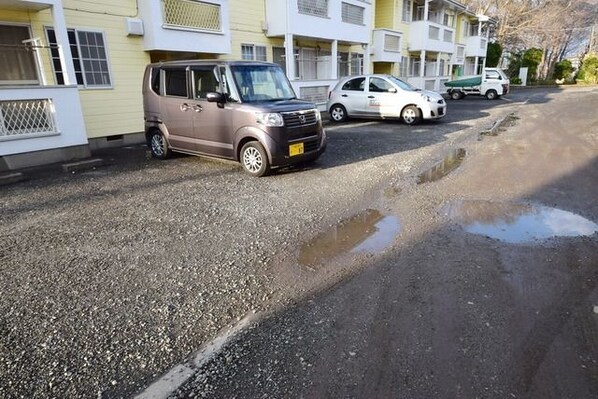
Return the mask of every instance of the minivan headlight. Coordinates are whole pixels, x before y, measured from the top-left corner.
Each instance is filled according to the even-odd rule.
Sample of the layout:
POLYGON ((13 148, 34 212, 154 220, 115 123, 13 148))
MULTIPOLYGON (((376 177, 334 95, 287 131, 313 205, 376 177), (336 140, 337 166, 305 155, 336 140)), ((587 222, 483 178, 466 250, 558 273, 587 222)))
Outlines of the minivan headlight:
POLYGON ((261 124, 268 127, 279 127, 284 126, 284 121, 282 115, 279 113, 256 113, 256 119, 257 123, 261 124))
POLYGON ((321 121, 321 112, 317 109, 315 109, 315 113, 317 121, 321 121))

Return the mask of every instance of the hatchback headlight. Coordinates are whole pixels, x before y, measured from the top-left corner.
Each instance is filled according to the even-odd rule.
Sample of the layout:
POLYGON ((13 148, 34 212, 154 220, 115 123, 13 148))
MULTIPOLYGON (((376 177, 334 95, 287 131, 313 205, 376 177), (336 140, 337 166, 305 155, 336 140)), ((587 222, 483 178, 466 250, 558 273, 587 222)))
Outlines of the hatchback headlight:
POLYGON ((428 102, 432 102, 434 101, 430 96, 425 94, 421 94, 422 98, 428 102))
POLYGON ((279 113, 256 113, 256 119, 257 123, 269 127, 279 127, 284 126, 284 121, 282 115, 279 113))

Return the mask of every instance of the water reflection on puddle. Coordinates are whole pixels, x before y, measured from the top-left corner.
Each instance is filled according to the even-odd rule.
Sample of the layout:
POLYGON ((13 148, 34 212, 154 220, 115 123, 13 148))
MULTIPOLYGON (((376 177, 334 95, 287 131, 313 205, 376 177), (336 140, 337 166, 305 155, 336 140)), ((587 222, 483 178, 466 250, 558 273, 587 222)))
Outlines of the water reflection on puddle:
POLYGON ((444 177, 461 165, 462 162, 466 155, 466 150, 461 148, 452 151, 445 157, 443 161, 435 165, 431 168, 418 176, 418 184, 437 181, 444 177))
POLYGON ((379 211, 369 209, 349 219, 343 221, 328 231, 316 237, 302 246, 299 257, 299 263, 304 266, 314 267, 343 253, 356 252, 380 252, 390 245, 400 230, 400 223, 398 217, 382 215, 379 211))
POLYGON ((487 236, 508 243, 522 243, 539 241, 553 237, 565 236, 569 237, 580 236, 588 236, 598 232, 598 224, 573 213, 549 207, 525 204, 498 203, 487 201, 464 201, 448 207, 449 217, 458 223, 469 233, 487 236))

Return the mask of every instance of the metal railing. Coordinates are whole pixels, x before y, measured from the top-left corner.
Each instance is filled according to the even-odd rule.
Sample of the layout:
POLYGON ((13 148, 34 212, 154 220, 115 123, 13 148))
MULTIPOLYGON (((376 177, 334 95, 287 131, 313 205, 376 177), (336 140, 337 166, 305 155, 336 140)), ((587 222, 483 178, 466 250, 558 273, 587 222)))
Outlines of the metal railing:
POLYGON ((28 100, 0 101, 0 139, 8 137, 14 137, 43 134, 53 134, 58 132, 55 120, 55 111, 53 103, 51 99, 34 99, 28 100))
POLYGON ((221 9, 220 5, 200 1, 184 0, 162 0, 164 21, 165 25, 174 27, 203 30, 216 31, 220 32, 222 30, 221 17, 221 9))

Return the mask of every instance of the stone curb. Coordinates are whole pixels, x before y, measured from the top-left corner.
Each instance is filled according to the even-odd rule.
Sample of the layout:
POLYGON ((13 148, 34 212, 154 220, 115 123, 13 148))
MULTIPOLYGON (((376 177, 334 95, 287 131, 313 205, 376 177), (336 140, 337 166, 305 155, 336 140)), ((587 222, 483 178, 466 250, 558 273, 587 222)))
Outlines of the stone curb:
POLYGON ((99 166, 102 166, 104 162, 102 158, 95 158, 93 159, 89 159, 70 163, 66 163, 62 164, 62 170, 65 172, 72 172, 89 169, 99 166))

